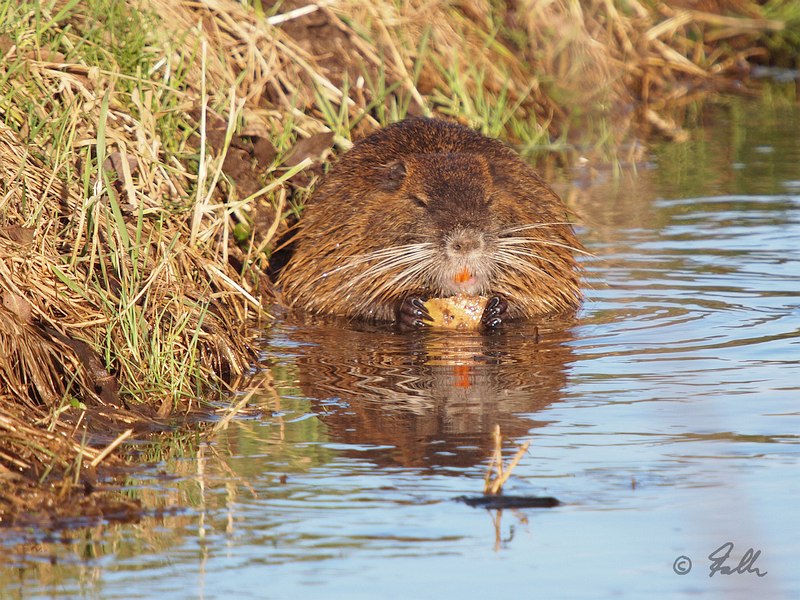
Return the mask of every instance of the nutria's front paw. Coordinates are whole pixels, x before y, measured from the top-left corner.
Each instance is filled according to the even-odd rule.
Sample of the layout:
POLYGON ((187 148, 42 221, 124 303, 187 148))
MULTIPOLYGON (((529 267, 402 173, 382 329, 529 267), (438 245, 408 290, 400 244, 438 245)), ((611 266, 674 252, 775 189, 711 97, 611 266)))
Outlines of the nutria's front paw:
POLYGON ((481 317, 481 323, 485 328, 490 330, 495 329, 502 324, 502 317, 508 309, 508 303, 499 296, 493 296, 488 300, 481 317))
POLYGON ((407 297, 401 304, 398 311, 397 321, 401 328, 418 328, 430 326, 428 322, 433 320, 424 304, 424 300, 419 297, 407 297))

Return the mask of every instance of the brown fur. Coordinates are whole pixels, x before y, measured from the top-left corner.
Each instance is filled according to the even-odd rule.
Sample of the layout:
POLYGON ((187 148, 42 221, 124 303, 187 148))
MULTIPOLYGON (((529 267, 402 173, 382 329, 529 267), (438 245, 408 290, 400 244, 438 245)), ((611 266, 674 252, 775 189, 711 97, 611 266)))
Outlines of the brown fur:
POLYGON ((301 217, 293 255, 278 279, 289 304, 306 312, 378 321, 394 321, 401 302, 409 296, 436 297, 462 293, 502 296, 509 304, 507 318, 524 318, 576 308, 581 298, 578 269, 573 253, 582 249, 567 221, 567 211, 559 198, 527 164, 505 145, 462 126, 440 120, 413 118, 384 128, 356 143, 323 179, 301 217), (458 273, 469 273, 470 280, 458 284, 458 273))

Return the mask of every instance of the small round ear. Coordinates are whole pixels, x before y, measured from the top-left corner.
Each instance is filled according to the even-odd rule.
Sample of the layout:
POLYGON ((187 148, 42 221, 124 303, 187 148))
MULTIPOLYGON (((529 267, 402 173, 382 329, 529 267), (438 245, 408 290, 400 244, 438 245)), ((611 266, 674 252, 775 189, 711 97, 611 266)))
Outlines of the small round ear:
POLYGON ((401 159, 397 159, 385 165, 380 166, 378 176, 378 186, 381 190, 389 192, 397 191, 402 185, 405 180, 407 173, 406 163, 401 159))
POLYGON ((508 172, 508 167, 499 164, 497 161, 489 160, 487 165, 490 176, 495 187, 501 188, 510 184, 511 178, 508 172))

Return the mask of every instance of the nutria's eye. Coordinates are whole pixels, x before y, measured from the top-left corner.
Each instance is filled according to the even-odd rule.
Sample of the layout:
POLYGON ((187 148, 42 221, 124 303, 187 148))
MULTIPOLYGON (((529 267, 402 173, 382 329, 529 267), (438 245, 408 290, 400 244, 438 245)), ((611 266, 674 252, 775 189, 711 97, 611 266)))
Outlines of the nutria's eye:
POLYGON ((414 194, 411 197, 412 202, 418 206, 422 208, 428 208, 428 199, 423 196, 414 194))

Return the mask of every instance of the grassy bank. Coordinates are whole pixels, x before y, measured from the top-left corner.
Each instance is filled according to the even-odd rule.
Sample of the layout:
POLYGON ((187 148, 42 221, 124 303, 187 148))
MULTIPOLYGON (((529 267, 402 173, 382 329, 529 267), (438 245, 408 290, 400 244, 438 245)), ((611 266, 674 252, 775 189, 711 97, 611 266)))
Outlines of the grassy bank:
POLYGON ((9 523, 38 507, 63 506, 85 512, 95 470, 118 460, 112 444, 132 429, 137 436, 221 393, 247 370, 255 355, 248 333, 267 320, 276 295, 265 272, 274 241, 292 225, 328 159, 371 130, 412 113, 449 117, 506 140, 533 158, 557 154, 560 160, 636 161, 652 136, 685 139, 681 123, 688 105, 721 90, 756 94, 747 77, 753 62, 794 67, 800 42, 800 12, 790 0, 668 3, 629 0, 572 2, 466 0, 458 2, 280 2, 249 5, 229 0, 189 3, 163 0, 0 2, 0 479, 0 522, 9 523))

